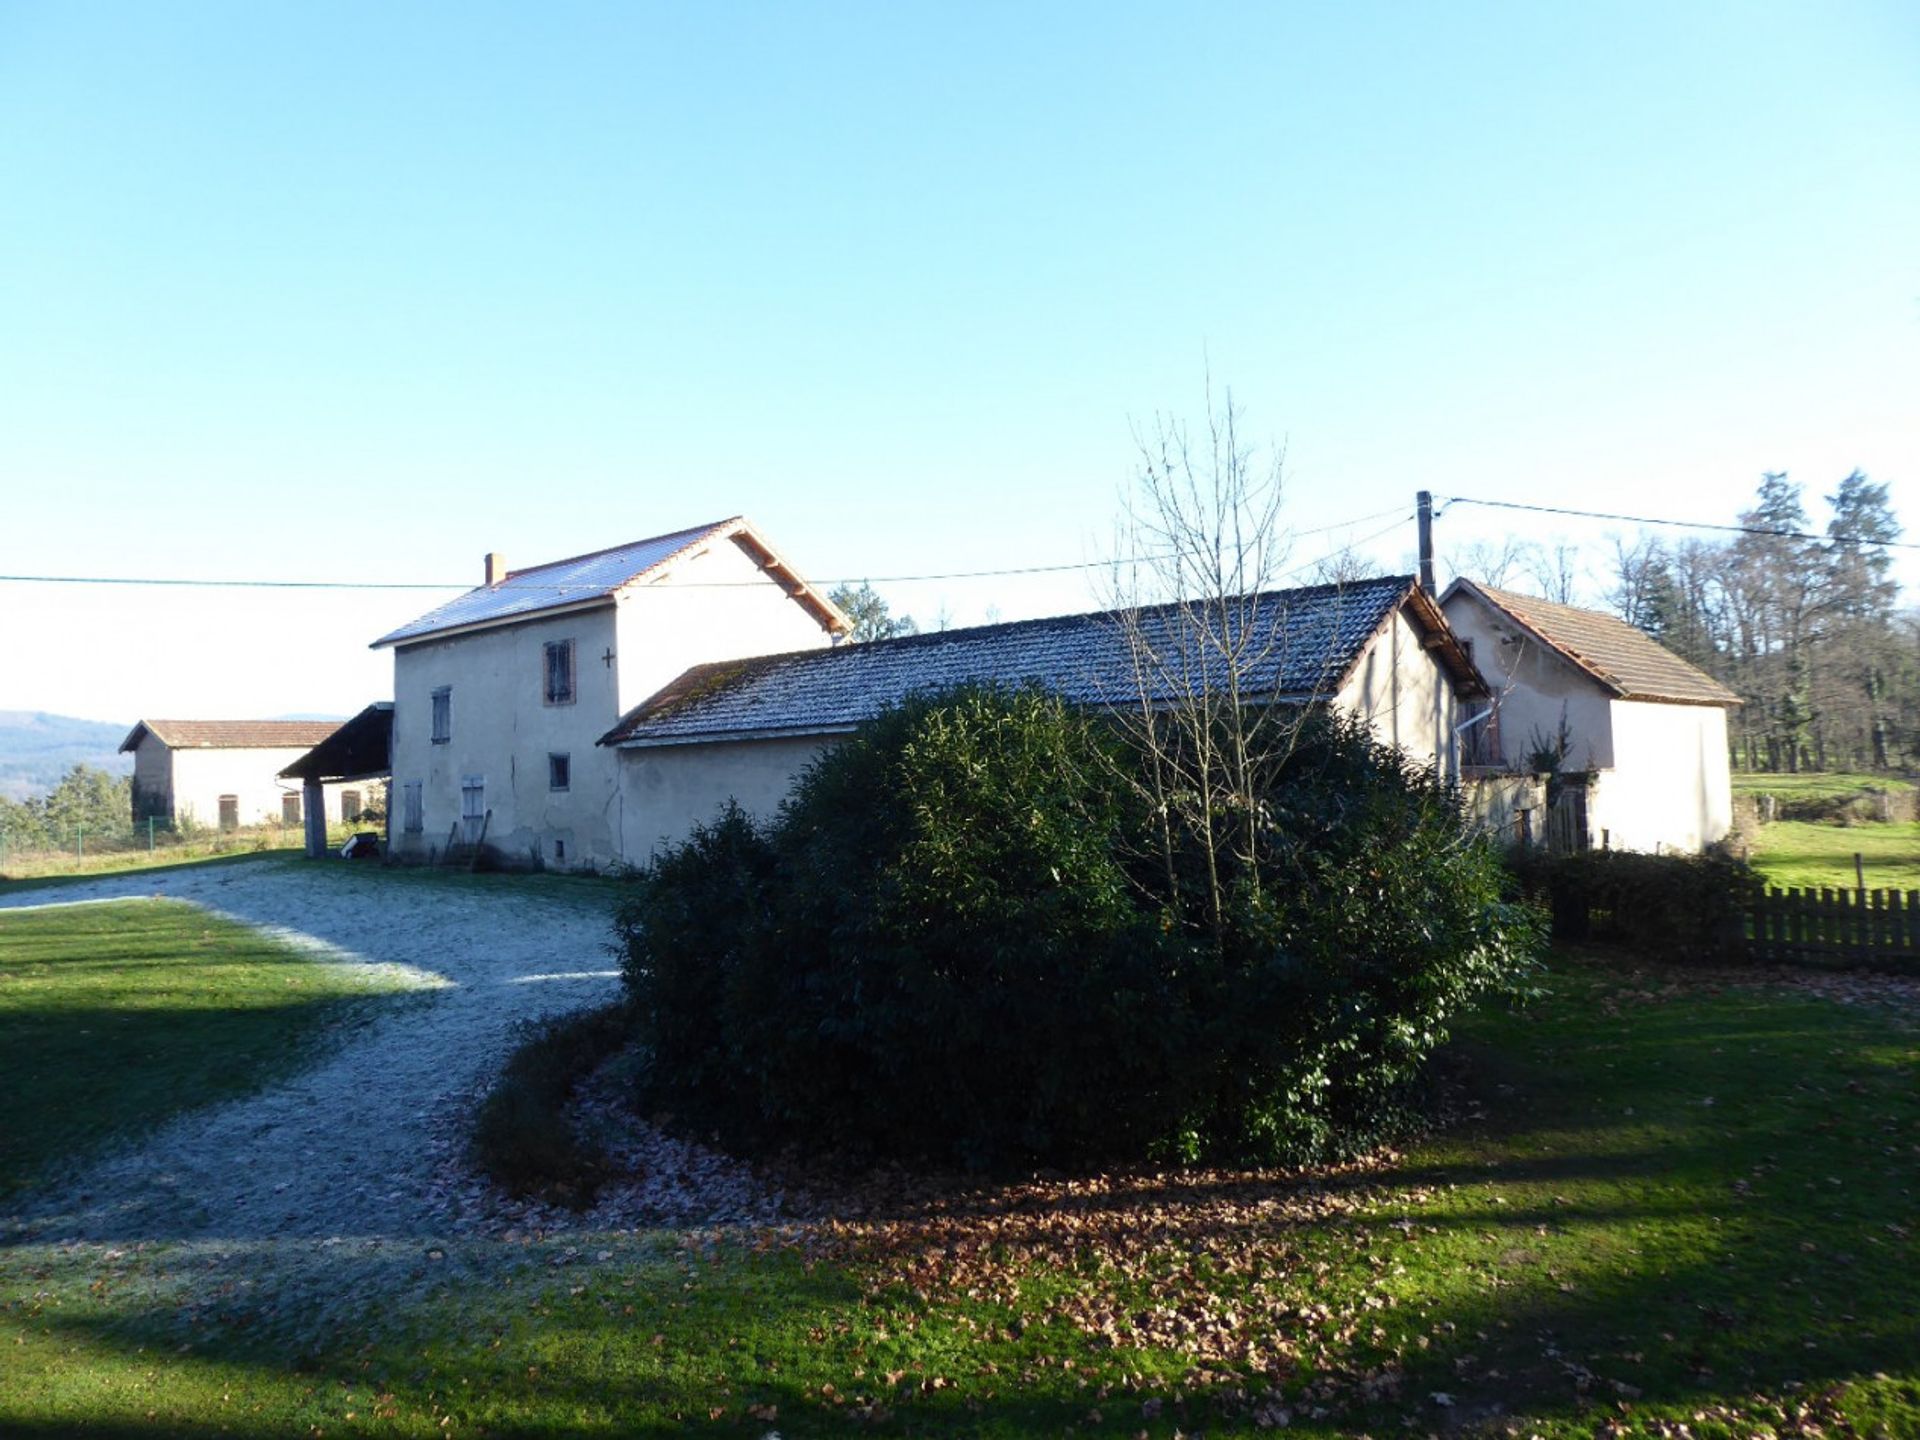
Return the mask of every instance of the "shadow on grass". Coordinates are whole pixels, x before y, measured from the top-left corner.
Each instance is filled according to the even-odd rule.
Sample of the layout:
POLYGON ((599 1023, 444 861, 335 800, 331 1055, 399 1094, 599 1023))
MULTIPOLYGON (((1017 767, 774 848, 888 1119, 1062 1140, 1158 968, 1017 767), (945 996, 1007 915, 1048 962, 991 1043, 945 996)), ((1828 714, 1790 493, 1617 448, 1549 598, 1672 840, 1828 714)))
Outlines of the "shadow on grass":
MULTIPOLYGON (((1020 1335, 967 1323, 979 1313, 869 1297, 853 1273, 783 1255, 671 1260, 623 1255, 612 1264, 552 1268, 568 1251, 556 1242, 530 1248, 514 1273, 487 1264, 438 1285, 416 1255, 357 1258, 331 1270, 320 1294, 222 1284, 202 1288, 220 1298, 196 1308, 159 1295, 107 1318, 49 1311, 31 1321, 44 1343, 14 1356, 18 1386, 0 1405, 6 1435, 275 1435, 321 1427, 426 1434, 446 1420, 455 1432, 506 1435, 721 1433, 841 1434, 858 1427, 889 1433, 965 1434, 1251 1432, 1255 1405, 1195 1381, 1177 1359, 1093 1345, 1041 1320, 1020 1335), (55 1354, 89 1372, 46 1389, 32 1363, 55 1354)), ((1587 1427, 1605 1414, 1728 1406, 1753 1416, 1756 1395, 1812 1394, 1877 1371, 1910 1369, 1920 1336, 1912 1311, 1878 1298, 1782 1306, 1704 1260, 1664 1269, 1651 1262, 1565 1294, 1521 1293, 1476 1281, 1475 1292, 1438 1297, 1417 1319, 1431 1346, 1408 1352, 1398 1381, 1359 1401, 1355 1384, 1328 1392, 1320 1417, 1311 1399, 1289 1399, 1294 1429, 1310 1434, 1445 1428, 1511 1414, 1587 1427), (1429 1399, 1436 1391, 1452 1400, 1444 1416, 1429 1399)), ((1387 1342, 1353 1352, 1347 1380, 1394 1365, 1387 1342)))
POLYGON ((495 1434, 846 1433, 855 1406, 884 1404, 883 1433, 1243 1433, 1255 1428, 1247 1404, 1222 1397, 1246 1379, 1202 1386, 1181 1354, 1102 1338, 1048 1298, 1082 1283, 1103 1287, 1116 1314, 1206 1296, 1180 1287, 1199 1272, 1243 1328, 1291 1342, 1310 1362, 1286 1378, 1293 1430, 1318 1435, 1481 1428, 1520 1415, 1584 1436, 1607 1416, 1705 1413, 1727 1433, 1786 1432, 1757 1396, 1805 1398, 1885 1371, 1886 1433, 1920 1433, 1920 1290, 1911 1235, 1920 1121, 1912 1039, 1861 1012, 1791 999, 1725 995, 1606 1014, 1578 987, 1530 1013, 1489 1019, 1475 1039, 1471 1097, 1485 1114, 1389 1167, 1303 1175, 1151 1175, 868 1196, 865 1223, 880 1239, 819 1258, 691 1242, 664 1262, 587 1264, 558 1241, 530 1248, 511 1277, 481 1241, 436 1272, 415 1254, 344 1259, 315 1291, 226 1280, 197 1287, 213 1309, 152 1289, 98 1316, 66 1304, 8 1325, 39 1332, 33 1358, 161 1379, 151 1421, 88 1401, 77 1383, 60 1400, 0 1402, 0 1428, 19 1435, 275 1434, 339 1424, 386 1396, 391 1432, 424 1434, 451 1415, 454 1430, 495 1434), (968 1294, 954 1269, 968 1253, 989 1254, 1030 1287, 1020 1300, 968 1294), (263 1422, 208 1410, 216 1383, 245 1387, 263 1422), (1262 1253, 1281 1268, 1252 1277, 1230 1267, 1262 1253), (928 1284, 886 1283, 898 1264, 928 1284))

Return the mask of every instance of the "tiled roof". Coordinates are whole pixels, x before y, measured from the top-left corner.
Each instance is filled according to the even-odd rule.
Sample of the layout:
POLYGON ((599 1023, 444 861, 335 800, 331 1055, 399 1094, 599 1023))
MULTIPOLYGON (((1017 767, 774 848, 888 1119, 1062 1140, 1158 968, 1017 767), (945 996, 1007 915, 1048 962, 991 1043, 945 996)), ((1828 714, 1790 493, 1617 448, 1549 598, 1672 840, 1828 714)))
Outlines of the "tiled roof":
POLYGON ((299 721, 263 720, 215 721, 150 719, 139 721, 119 747, 123 753, 136 748, 143 733, 150 733, 170 748, 312 748, 340 728, 340 721, 299 721))
MULTIPOLYGON (((740 735, 815 734, 846 730, 907 696, 969 682, 1040 683, 1080 704, 1132 703, 1139 695, 1119 612, 1102 612, 994 625, 696 666, 626 715, 601 744, 685 744, 740 735)), ((1245 689, 1256 695, 1325 695, 1335 690, 1370 638, 1410 593, 1412 577, 1393 577, 1346 584, 1269 592, 1241 601, 1247 621, 1237 631, 1259 638, 1248 646, 1254 662, 1243 668, 1245 689)), ((1139 611, 1141 629, 1164 655, 1177 655, 1183 630, 1175 606, 1139 611)), ((1211 679, 1221 679, 1225 664, 1210 655, 1211 679)), ((1172 687, 1155 685, 1156 698, 1175 698, 1172 687)))
POLYGON ((1644 632, 1616 617, 1460 580, 1449 590, 1471 588, 1622 699, 1718 705, 1743 704, 1734 692, 1655 641, 1644 632))
POLYGON ((450 629, 502 622, 554 608, 607 597, 699 543, 740 522, 736 517, 572 558, 509 572, 505 579, 470 591, 373 641, 372 649, 450 629))

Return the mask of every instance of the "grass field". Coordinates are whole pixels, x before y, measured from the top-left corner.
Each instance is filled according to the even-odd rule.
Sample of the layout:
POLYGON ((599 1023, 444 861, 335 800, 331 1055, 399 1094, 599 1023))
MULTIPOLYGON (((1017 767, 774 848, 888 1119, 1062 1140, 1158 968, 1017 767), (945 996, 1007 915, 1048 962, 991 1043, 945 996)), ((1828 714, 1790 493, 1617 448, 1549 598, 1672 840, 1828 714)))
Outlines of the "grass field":
POLYGON ((1920 889, 1920 823, 1840 825, 1782 821, 1761 827, 1752 852, 1752 863, 1772 885, 1784 887, 1823 887, 1852 888, 1856 883, 1854 854, 1861 854, 1868 889, 1920 889))
POLYGON ((253 931, 173 900, 0 911, 0 1196, 28 1182, 57 1160, 81 1155, 110 1141, 134 1136, 189 1108, 252 1090, 299 1064, 307 1048, 349 1005, 366 1003, 366 986, 253 931))
POLYGON ((1560 963, 1531 1007, 1474 1020, 1458 1053, 1454 1127, 1379 1167, 1301 1177, 1221 1175, 1036 1183, 914 1205, 871 1191, 872 1214, 810 1235, 655 1234, 304 1246, 270 1282, 253 1283, 258 1243, 0 1249, 0 1433, 492 1435, 662 1434, 690 1427, 724 1434, 1237 1435, 1280 1424, 1309 1435, 1758 1436, 1920 1435, 1920 1272, 1913 1239, 1920 1164, 1920 1033, 1905 1014, 1782 992, 1624 974, 1574 961, 1560 963))
POLYGON ((1845 798, 1866 790, 1879 790, 1903 794, 1913 789, 1912 783, 1897 777, 1850 772, 1766 773, 1734 771, 1732 775, 1732 788, 1736 794, 1772 794, 1783 800, 1816 800, 1845 798))
MULTIPOLYGON (((142 842, 95 847, 76 853, 71 850, 7 850, 0 854, 0 884, 66 876, 86 877, 264 853, 300 853, 305 840, 297 827, 267 827, 244 831, 207 833, 191 838, 172 837, 163 832, 151 851, 142 842)), ((349 832, 336 828, 343 844, 349 832)))

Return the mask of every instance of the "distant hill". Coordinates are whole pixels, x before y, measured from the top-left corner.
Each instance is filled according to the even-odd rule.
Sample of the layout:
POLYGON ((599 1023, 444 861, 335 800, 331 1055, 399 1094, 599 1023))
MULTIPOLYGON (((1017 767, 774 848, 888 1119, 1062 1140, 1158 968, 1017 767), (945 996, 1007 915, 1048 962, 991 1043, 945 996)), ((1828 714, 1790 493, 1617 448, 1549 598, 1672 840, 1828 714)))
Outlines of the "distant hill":
POLYGON ((47 793, 74 764, 86 764, 119 775, 132 773, 132 755, 118 755, 117 748, 131 727, 130 723, 103 722, 29 711, 0 711, 0 795, 16 801, 47 793))

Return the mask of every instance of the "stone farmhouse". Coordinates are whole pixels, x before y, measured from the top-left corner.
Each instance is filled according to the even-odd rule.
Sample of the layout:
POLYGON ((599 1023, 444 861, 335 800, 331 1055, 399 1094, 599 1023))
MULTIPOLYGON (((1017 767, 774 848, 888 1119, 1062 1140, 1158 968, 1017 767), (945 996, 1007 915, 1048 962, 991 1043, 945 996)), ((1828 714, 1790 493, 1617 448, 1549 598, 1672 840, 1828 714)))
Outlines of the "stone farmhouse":
POLYGON ((621 716, 699 663, 830 644, 850 628, 845 615, 797 573, 745 519, 738 517, 564 560, 508 572, 499 554, 487 557, 484 584, 373 642, 394 652, 389 849, 394 855, 425 858, 456 844, 489 846, 508 862, 572 868, 645 861, 630 837, 649 831, 647 818, 629 813, 616 752, 597 743, 621 716))
POLYGON ((1727 688, 1617 617, 1456 579, 1441 597, 1440 606, 1493 693, 1484 758, 1494 768, 1548 776, 1539 812, 1518 814, 1514 839, 1553 842, 1558 848, 1606 848, 1693 853, 1726 837, 1732 824, 1727 711, 1742 702, 1727 688))
MULTIPOLYGON (((857 645, 842 643, 849 622, 744 519, 740 517, 514 572, 490 555, 485 584, 373 642, 395 652, 389 850, 426 859, 457 845, 487 845, 505 861, 567 868, 641 865, 734 797, 749 811, 769 813, 811 759, 889 702, 965 681, 1046 684, 1087 705, 1139 704, 1139 689, 1116 614, 1089 614, 977 627, 857 645)), ((1382 737, 1458 775, 1461 735, 1487 707, 1487 689, 1430 596, 1408 576, 1248 596, 1247 619, 1271 637, 1252 678, 1255 692, 1281 703, 1323 702, 1365 718, 1382 737)), ((1175 610, 1137 611, 1143 631, 1177 634, 1175 610)))
MULTIPOLYGON (((226 829, 270 823, 303 824, 305 804, 300 787, 281 781, 280 771, 337 730, 338 722, 263 720, 147 720, 136 723, 118 749, 134 755, 133 818, 138 823, 150 818, 169 826, 199 825, 226 829)), ((377 779, 367 784, 324 786, 319 797, 328 821, 352 820, 374 796, 377 779)))

